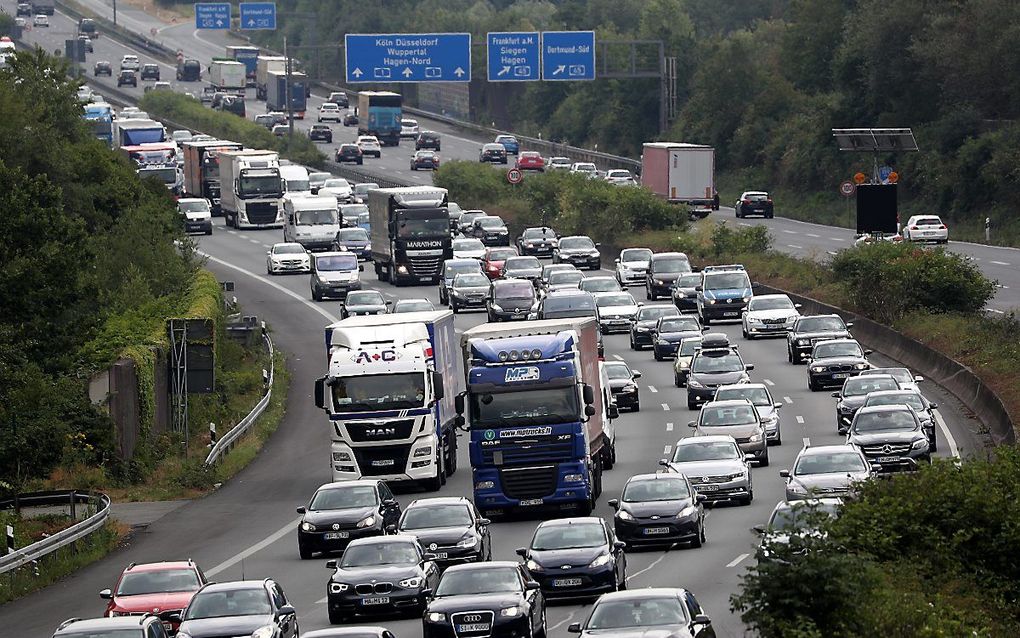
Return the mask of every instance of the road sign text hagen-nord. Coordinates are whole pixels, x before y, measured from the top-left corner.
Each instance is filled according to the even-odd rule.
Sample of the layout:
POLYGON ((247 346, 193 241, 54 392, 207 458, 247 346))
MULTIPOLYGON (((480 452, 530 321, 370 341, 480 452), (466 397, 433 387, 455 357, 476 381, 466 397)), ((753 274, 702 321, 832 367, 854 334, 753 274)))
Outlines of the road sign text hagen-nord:
POLYGON ((386 81, 391 82, 446 81, 470 81, 470 34, 373 35, 349 34, 346 36, 347 66, 348 82, 386 81))

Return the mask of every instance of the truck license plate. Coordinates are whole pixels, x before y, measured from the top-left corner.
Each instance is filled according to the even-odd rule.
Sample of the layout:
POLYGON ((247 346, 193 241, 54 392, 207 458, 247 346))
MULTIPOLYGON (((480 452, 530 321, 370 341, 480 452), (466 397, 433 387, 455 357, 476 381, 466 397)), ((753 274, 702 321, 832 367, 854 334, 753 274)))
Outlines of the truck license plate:
POLYGON ((366 598, 362 600, 362 604, 366 606, 375 605, 380 605, 387 604, 391 601, 389 597, 375 597, 371 598, 366 598))
POLYGON ((334 540, 345 539, 349 538, 349 532, 345 531, 339 532, 328 532, 324 534, 324 540, 334 540))
POLYGON ((562 579, 554 579, 552 584, 556 587, 564 587, 579 586, 582 582, 582 578, 566 578, 562 579))
POLYGON ((647 535, 665 534, 669 532, 669 527, 651 527, 649 528, 645 528, 644 533, 647 535))
POLYGON ((531 506, 542 505, 545 499, 539 498, 537 499, 529 499, 521 500, 519 503, 520 506, 531 506))

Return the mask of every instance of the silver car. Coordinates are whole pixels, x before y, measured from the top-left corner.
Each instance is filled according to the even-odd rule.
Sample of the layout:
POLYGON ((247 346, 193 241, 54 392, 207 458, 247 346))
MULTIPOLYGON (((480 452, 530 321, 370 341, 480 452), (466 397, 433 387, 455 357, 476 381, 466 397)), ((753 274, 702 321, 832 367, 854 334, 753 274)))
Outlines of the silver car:
POLYGON ((775 294, 773 295, 759 295, 752 297, 742 315, 742 331, 744 339, 753 339, 760 336, 785 336, 800 315, 799 309, 802 305, 793 303, 786 294, 775 294))
POLYGON ((711 401, 702 406, 697 420, 687 423, 694 431, 695 436, 726 434, 732 436, 737 442, 742 452, 746 455, 754 457, 755 462, 762 466, 769 466, 769 453, 764 428, 755 407, 747 399, 732 399, 734 400, 711 401))
POLYGON ((824 497, 842 497, 850 493, 856 484, 874 477, 875 473, 864 455, 857 447, 850 445, 832 445, 804 448, 795 459, 792 470, 780 470, 780 476, 786 479, 785 493, 787 501, 824 497))
POLYGON ((717 388, 713 401, 744 399, 750 401, 754 406, 758 413, 765 431, 768 445, 781 445, 782 441, 780 418, 780 410, 783 404, 774 400, 766 385, 758 383, 748 383, 746 384, 725 385, 717 388))
POLYGON ((454 259, 475 259, 480 260, 484 257, 486 248, 484 244, 478 239, 474 238, 458 238, 453 240, 452 244, 453 256, 454 259))
POLYGON ((644 284, 649 262, 653 253, 651 249, 645 248, 628 248, 621 251, 620 256, 615 261, 616 265, 615 272, 616 279, 622 286, 639 285, 644 284))
POLYGON ((622 288, 613 276, 603 276, 599 275, 597 276, 585 276, 580 285, 581 290, 595 294, 600 293, 617 292, 622 291, 622 288))
POLYGON ((599 312, 599 326, 603 334, 608 334, 614 332, 627 332, 638 310, 638 303, 630 293, 624 292, 607 292, 595 294, 595 299, 599 312))
POLYGON ((711 435, 682 439, 677 441, 671 460, 663 459, 659 463, 669 470, 686 475, 697 492, 706 496, 708 501, 735 500, 747 506, 753 501, 753 489, 750 464, 733 437, 728 435, 711 435))

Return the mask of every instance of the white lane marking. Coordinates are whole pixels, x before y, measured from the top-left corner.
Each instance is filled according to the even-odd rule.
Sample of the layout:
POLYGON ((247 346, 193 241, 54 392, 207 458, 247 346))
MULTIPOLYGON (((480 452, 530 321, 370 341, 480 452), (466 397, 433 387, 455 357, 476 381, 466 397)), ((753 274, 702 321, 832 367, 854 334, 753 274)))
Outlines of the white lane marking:
POLYGON ((325 597, 315 602, 317 603, 314 604, 324 604, 328 602, 328 597, 325 597))
POLYGON ((242 233, 239 233, 238 236, 244 239, 249 239, 249 238, 246 234, 242 233))
POLYGON ((816 234, 810 233, 805 233, 806 236, 814 238, 819 238, 820 236, 816 234))
POLYGON ((617 354, 614 354, 613 356, 616 360, 620 361, 624 361, 624 358, 621 356, 617 354))
POLYGON ((673 431, 674 429, 674 423, 670 422, 669 421, 666 425, 666 430, 669 431, 673 431))
POLYGON ((804 416, 798 415, 795 417, 798 424, 804 424, 805 422, 804 416))
POLYGON ((955 458, 960 458, 959 450, 955 439, 950 430, 941 416, 937 411, 934 411, 935 420, 947 441, 949 446, 951 455, 955 458))
POLYGON ((836 251, 827 251, 828 254, 834 256, 838 254, 836 251))
POLYGON ((987 308, 984 310, 1000 314, 1005 314, 1005 312, 1004 311, 992 308, 987 308))
POLYGON ((285 536, 294 532, 301 519, 296 518, 274 533, 262 540, 210 569, 206 571, 207 576, 213 577, 243 560, 267 547, 285 536))
POLYGON ((670 408, 668 404, 664 403, 661 404, 664 411, 670 411, 670 408))
POLYGON ((784 396, 783 398, 786 403, 788 404, 792 404, 793 402, 792 398, 788 396, 784 396))
POLYGON ((260 275, 258 275, 235 265, 201 251, 196 251, 205 256, 211 261, 235 270, 262 282, 293 298, 298 300, 324 317, 331 323, 335 322, 338 318, 330 314, 324 309, 318 305, 287 288, 260 275))
POLYGON ((794 235, 797 234, 795 231, 787 230, 788 229, 783 229, 782 232, 788 234, 794 235))
POLYGON ((548 627, 547 630, 554 630, 567 623, 572 620, 577 612, 572 610, 569 615, 564 619, 557 623, 553 625, 548 627))
POLYGON ((726 567, 731 568, 735 567, 750 555, 747 553, 743 553, 727 564, 726 567))
POLYGON ((766 378, 762 381, 766 384, 770 386, 775 386, 775 383, 771 380, 766 378))
POLYGON ((664 449, 663 454, 665 455, 669 455, 672 449, 672 445, 668 444, 664 446, 664 449))
POLYGON ((803 447, 807 448, 810 447, 810 438, 806 437, 805 436, 802 440, 803 443, 803 447))
POLYGON ((830 237, 827 239, 834 241, 845 241, 845 238, 834 237, 830 237))
POLYGON ((787 244, 788 247, 796 249, 802 249, 803 247, 799 245, 787 244))
POLYGON ((248 241, 254 244, 263 245, 259 240, 255 239, 249 239, 248 241))
POLYGON ((739 225, 744 226, 751 226, 752 224, 745 222, 738 222, 739 225))
POLYGON ((634 579, 643 574, 649 571, 655 567, 669 556, 669 552, 664 552, 659 558, 654 561, 647 567, 634 573, 628 575, 628 580, 634 579))
POLYGON ((998 261, 994 260, 990 260, 990 263, 1003 266, 1009 266, 1010 264, 1006 262, 998 261))
POLYGON ((647 386, 649 391, 652 393, 657 393, 658 391, 655 387, 655 386, 654 386, 651 385, 647 386))

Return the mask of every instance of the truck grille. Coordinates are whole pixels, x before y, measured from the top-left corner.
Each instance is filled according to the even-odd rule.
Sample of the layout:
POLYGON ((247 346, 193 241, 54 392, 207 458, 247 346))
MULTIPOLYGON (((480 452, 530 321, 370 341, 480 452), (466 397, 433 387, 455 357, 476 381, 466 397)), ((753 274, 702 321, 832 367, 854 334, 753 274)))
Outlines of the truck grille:
POLYGON ((557 469, 555 465, 547 465, 538 467, 524 468, 506 468, 500 469, 500 479, 504 493, 507 497, 515 499, 528 499, 543 498, 554 493, 557 483, 557 469))
POLYGON ((391 474, 404 473, 410 451, 410 444, 366 447, 353 447, 354 456, 362 475, 367 476, 375 476, 391 474))
POLYGON ((553 458, 570 458, 574 446, 571 440, 563 441, 553 441, 552 437, 542 437, 536 441, 525 444, 503 445, 493 449, 482 449, 483 462, 487 464, 500 465, 521 465, 533 462, 541 462, 553 458), (502 463, 496 463, 494 459, 496 452, 502 452, 502 463))
POLYGON ((245 209, 249 223, 253 224, 262 225, 272 224, 276 223, 278 212, 278 204, 274 202, 261 202, 257 203, 250 203, 246 204, 245 209))
POLYGON ((347 430, 350 440, 354 442, 399 441, 409 439, 414 425, 414 419, 380 422, 366 421, 348 421, 344 424, 347 430))
POLYGON ((409 256, 408 259, 410 263, 413 275, 421 277, 438 276, 440 269, 440 265, 442 261, 442 255, 435 257, 430 256, 426 257, 409 256))

